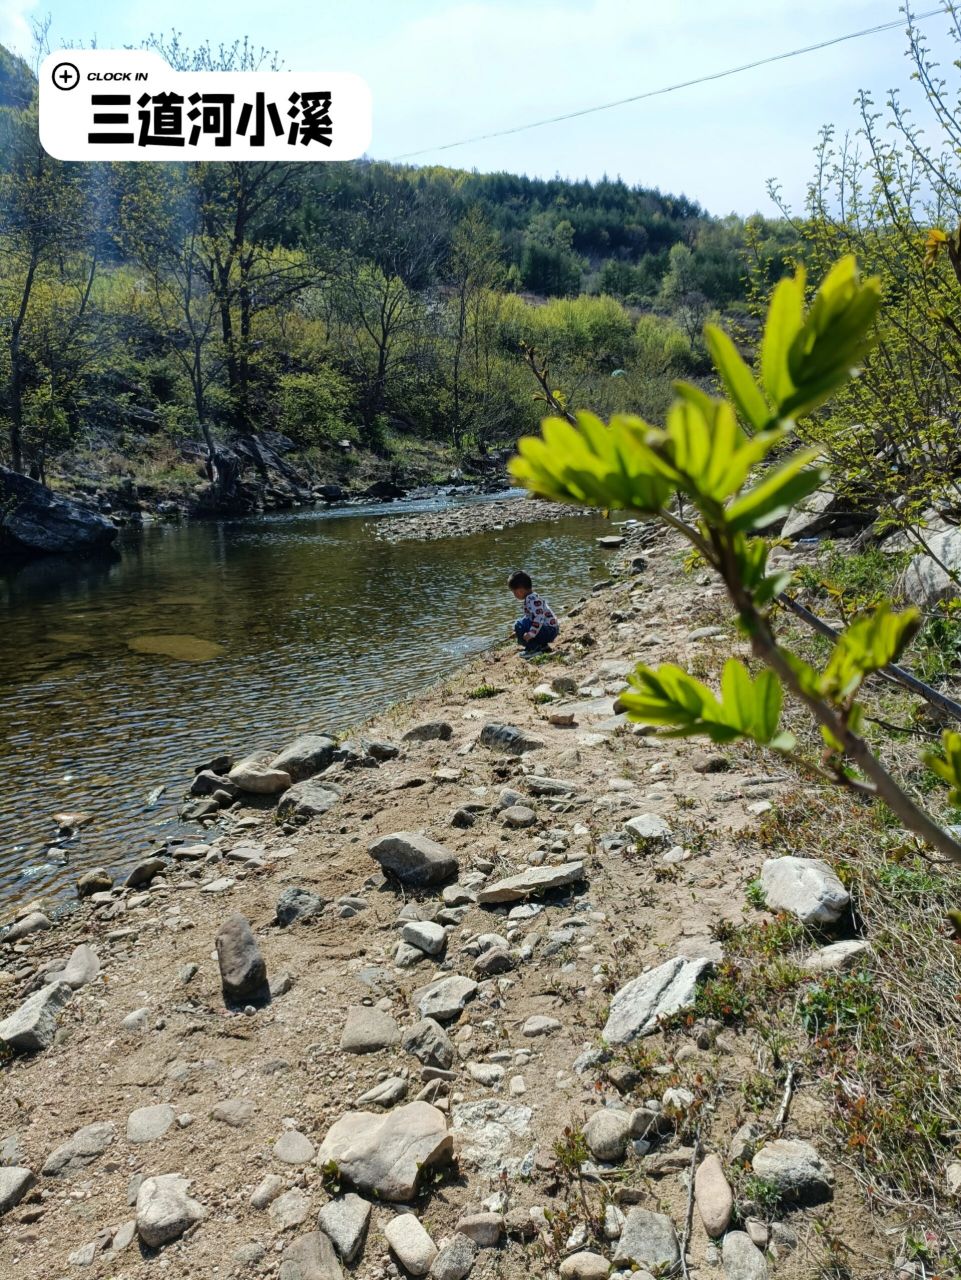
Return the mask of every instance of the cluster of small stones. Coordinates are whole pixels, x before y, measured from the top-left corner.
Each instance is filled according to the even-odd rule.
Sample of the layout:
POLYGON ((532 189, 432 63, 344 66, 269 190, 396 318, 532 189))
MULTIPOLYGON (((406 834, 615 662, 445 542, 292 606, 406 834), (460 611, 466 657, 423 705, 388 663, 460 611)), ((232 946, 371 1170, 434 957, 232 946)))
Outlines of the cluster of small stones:
MULTIPOLYGON (((106 999, 112 966, 137 938, 150 911, 173 938, 195 926, 181 889, 195 890, 198 904, 242 899, 246 881, 283 873, 273 922, 256 927, 242 910, 216 909, 220 924, 210 935, 222 1004, 214 1013, 255 1038, 267 1059, 270 1011, 298 998, 296 977, 266 959, 284 953, 284 937, 315 937, 331 919, 366 921, 374 902, 396 901, 385 955, 382 923, 370 926, 352 970, 372 993, 328 1014, 338 1027, 342 1072, 369 1062, 362 1092, 321 1132, 294 1115, 268 1138, 258 1129, 262 1103, 245 1085, 210 1108, 208 1120, 265 1147, 263 1175, 244 1194, 252 1239, 223 1261, 230 1274, 278 1274, 281 1280, 342 1280, 345 1266, 371 1275, 463 1280, 489 1251, 523 1248, 547 1266, 566 1280, 643 1279, 675 1273, 686 1245, 683 1215, 663 1213, 662 1189, 672 1183, 692 1198, 705 1239, 702 1277, 721 1267, 726 1280, 759 1280, 795 1247, 791 1210, 832 1198, 835 1174, 812 1143, 750 1122, 696 1152, 678 1138, 699 1098, 681 1083, 644 1098, 616 1051, 658 1033, 663 1019, 689 1009, 721 951, 709 940, 646 965, 612 991, 600 1038, 561 1009, 511 1018, 511 1000, 525 969, 571 983, 587 964, 586 992, 602 998, 608 979, 600 944, 615 922, 618 888, 597 880, 601 858, 637 857, 670 869, 693 857, 659 804, 644 808, 637 779, 613 777, 599 796, 578 775, 578 762, 630 729, 616 703, 629 663, 594 660, 592 674, 561 673, 538 689, 546 737, 557 727, 577 734, 568 748, 525 727, 489 719, 465 741, 448 721, 417 722, 397 741, 305 735, 275 755, 210 760, 197 770, 187 811, 219 832, 203 842, 170 844, 116 880, 105 868, 87 872, 76 882, 80 909, 62 926, 87 935, 76 947, 40 961, 58 928, 39 902, 23 905, 5 935, 0 1044, 27 1070, 49 1049, 70 1044, 71 1019, 90 991, 106 999), (506 857, 452 851, 437 832, 392 830, 369 841, 354 889, 330 902, 296 877, 300 843, 311 827, 378 771, 397 766, 393 790, 429 785, 450 790, 450 831, 480 826, 497 833, 506 857), (542 1077, 561 1095, 583 1099, 577 1123, 589 1154, 575 1173, 604 1200, 603 1230, 573 1220, 557 1240, 563 1126, 541 1130, 531 1096, 542 1077), (748 1167, 776 1191, 787 1216, 766 1220, 735 1205, 734 1173, 748 1167), (433 1224, 433 1187, 449 1178, 467 1188, 457 1218, 440 1231, 433 1224), (459 785, 468 758, 492 780, 470 789, 459 785), (245 811, 251 796, 276 798, 276 814, 245 811)), ((122 1154, 136 1158, 125 1204, 95 1232, 78 1220, 76 1243, 63 1253, 68 1272, 98 1263, 130 1269, 136 1243, 144 1256, 186 1248, 226 1212, 216 1190, 168 1165, 162 1143, 199 1117, 156 1097, 122 1116, 84 1123, 36 1163, 27 1163, 17 1132, 0 1139, 0 1212, 20 1224, 23 1260, 52 1192, 122 1154)), ((836 924, 847 910, 847 894, 826 865, 800 858, 766 863, 760 877, 770 903, 804 920, 836 924)), ((738 1039, 711 1022, 698 1021, 670 1068, 710 1073, 720 1056, 738 1057, 738 1039)), ((171 1014, 149 1005, 124 1010, 104 1032, 138 1045, 171 1014)), ((868 944, 848 938, 811 957, 810 969, 848 965, 868 944)), ((670 768, 652 760, 644 781, 648 803, 670 796, 670 768)), ((698 755, 692 766, 699 775, 724 774, 727 757, 698 755)), ((187 999, 199 965, 180 964, 176 977, 187 999)), ((652 750, 651 739, 636 731, 638 753, 652 750)), ((756 789, 737 793, 757 813, 756 789)), ((648 647, 668 642, 648 629, 648 647)), ((620 615, 636 626, 639 606, 620 615)))
POLYGON ((573 516, 595 514, 591 509, 576 508, 546 501, 524 498, 511 498, 467 505, 443 511, 421 513, 414 515, 391 517, 377 521, 375 529, 377 538, 389 542, 434 540, 486 532, 496 532, 525 523, 569 519, 573 516))

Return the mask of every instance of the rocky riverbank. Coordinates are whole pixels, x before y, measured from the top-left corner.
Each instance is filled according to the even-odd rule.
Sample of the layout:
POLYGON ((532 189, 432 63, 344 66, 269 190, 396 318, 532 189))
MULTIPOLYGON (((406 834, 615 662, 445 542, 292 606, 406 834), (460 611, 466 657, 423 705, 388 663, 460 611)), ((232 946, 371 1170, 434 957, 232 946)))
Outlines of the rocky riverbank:
POLYGON ((575 515, 597 515, 596 510, 587 508, 573 508, 567 505, 535 499, 514 496, 487 503, 465 506, 450 510, 389 517, 378 521, 376 532, 379 539, 390 542, 409 540, 431 540, 498 531, 521 524, 567 519, 575 515))
POLYGON ((343 743, 316 733, 267 758, 202 761, 190 800, 199 838, 161 848, 116 884, 105 870, 82 877, 76 912, 52 926, 42 901, 26 905, 0 942, 0 1215, 0 1273, 36 1278, 274 1276, 290 1280, 494 1277, 644 1280, 669 1275, 740 1280, 823 1277, 840 1239, 850 1276, 894 1276, 900 1220, 877 1205, 868 1216, 857 1180, 829 1135, 830 1089, 786 1077, 756 1032, 730 1019, 710 976, 723 977, 726 940, 746 917, 745 885, 760 876, 769 907, 799 923, 790 963, 815 973, 855 963, 865 944, 852 935, 846 889, 820 860, 768 858, 757 837, 766 812, 798 782, 747 750, 705 751, 696 743, 657 739, 625 721, 616 700, 636 656, 717 668, 735 643, 717 587, 681 574, 675 547, 655 545, 642 572, 630 537, 617 574, 566 617, 557 651, 535 665, 504 649, 485 655, 426 695, 388 711, 343 743))

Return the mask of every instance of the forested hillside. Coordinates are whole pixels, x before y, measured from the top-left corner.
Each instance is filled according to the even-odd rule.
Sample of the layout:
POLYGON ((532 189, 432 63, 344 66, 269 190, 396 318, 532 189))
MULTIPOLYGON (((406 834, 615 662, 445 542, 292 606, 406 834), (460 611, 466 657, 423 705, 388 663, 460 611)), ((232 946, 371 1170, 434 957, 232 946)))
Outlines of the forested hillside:
POLYGON ((525 343, 565 399, 606 412, 627 408, 656 416, 668 402, 671 378, 705 369, 701 327, 716 309, 744 318, 748 254, 764 279, 776 280, 793 233, 761 219, 711 218, 692 201, 606 179, 596 183, 372 163, 328 164, 62 165, 39 147, 33 77, 24 63, 4 51, 0 66, 0 242, 0 307, 6 320, 0 366, 3 461, 51 483, 120 481, 149 495, 189 496, 215 506, 234 482, 233 444, 270 430, 286 438, 268 447, 299 450, 297 465, 316 479, 350 483, 364 474, 430 478, 461 466, 461 458, 514 442, 542 412, 524 350, 525 343))

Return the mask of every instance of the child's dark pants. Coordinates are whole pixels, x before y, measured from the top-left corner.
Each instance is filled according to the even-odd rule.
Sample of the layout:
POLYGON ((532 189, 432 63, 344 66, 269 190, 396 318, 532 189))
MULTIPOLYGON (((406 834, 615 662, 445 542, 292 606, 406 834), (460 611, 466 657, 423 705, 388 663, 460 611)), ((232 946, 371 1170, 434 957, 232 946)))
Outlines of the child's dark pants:
POLYGON ((525 637, 532 624, 532 620, 526 616, 514 622, 514 630, 517 641, 522 644, 528 652, 539 652, 547 649, 551 642, 557 638, 559 628, 546 624, 542 624, 539 630, 532 640, 528 641, 525 637))

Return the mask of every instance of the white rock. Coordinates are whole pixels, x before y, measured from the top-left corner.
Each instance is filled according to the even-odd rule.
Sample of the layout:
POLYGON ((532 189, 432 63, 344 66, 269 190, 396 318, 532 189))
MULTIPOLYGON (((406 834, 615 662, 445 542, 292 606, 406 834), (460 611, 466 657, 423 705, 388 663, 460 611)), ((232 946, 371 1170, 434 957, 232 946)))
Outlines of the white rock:
POLYGON ((784 1200, 809 1204, 831 1196, 834 1179, 832 1170, 810 1143, 801 1140, 777 1139, 767 1143, 756 1152, 752 1161, 752 1168, 757 1176, 773 1183, 784 1200))
POLYGON ((457 1018, 469 1000, 475 996, 479 984, 461 975, 451 975, 431 983, 426 987, 414 992, 412 998, 418 1009, 422 1018, 431 1018, 443 1024, 457 1018))
POLYGON ((189 1181, 180 1175, 174 1173, 145 1178, 141 1184, 137 1195, 136 1210, 137 1232, 142 1242, 149 1248, 158 1248, 182 1235, 188 1228, 205 1217, 205 1209, 188 1195, 189 1181))
POLYGON ((515 902, 557 888, 577 883, 585 879, 584 864, 580 860, 555 866, 533 867, 516 875, 496 882, 480 889, 477 894, 477 901, 482 904, 491 904, 515 902))
POLYGON ((423 1172, 449 1162, 453 1149, 453 1141, 442 1112, 428 1103, 416 1101, 386 1113, 350 1112, 337 1121, 328 1132, 318 1153, 317 1161, 322 1167, 331 1160, 335 1162, 341 1175, 360 1191, 375 1194, 386 1201, 408 1201, 415 1195, 423 1172))
POLYGON ((632 980, 618 990, 611 1002, 608 1019, 602 1034, 604 1040, 611 1045, 625 1044, 637 1037, 653 1033, 657 1028, 658 1019, 672 1015, 693 1004, 699 978, 710 966, 710 961, 704 958, 691 959, 679 956, 632 980))
POLYGON ((57 1016, 73 996, 71 987, 63 982, 54 982, 45 986, 31 996, 10 1015, 0 1023, 0 1042, 13 1049, 30 1052, 46 1049, 53 1043, 57 1028, 57 1016))
POLYGON ((175 1118, 174 1108, 168 1104, 158 1104, 137 1109, 128 1115, 127 1128, 127 1141, 136 1144, 147 1143, 161 1138, 173 1125, 175 1118))
POLYGON ((348 1193, 329 1202, 322 1207, 319 1214, 319 1227, 330 1239, 340 1257, 347 1263, 353 1262, 358 1255, 363 1244, 372 1211, 372 1205, 354 1193, 348 1193))
POLYGON ((438 1252, 437 1247, 416 1216, 412 1212, 398 1215, 389 1221, 384 1228, 384 1234, 390 1247, 402 1265, 411 1275, 421 1276, 427 1273, 438 1252))
POLYGON ((299 1166, 309 1163, 316 1156, 316 1149, 313 1143, 302 1133, 295 1129, 288 1129, 281 1136, 274 1145, 273 1150, 274 1157, 284 1163, 299 1166))
POLYGON ((769 909, 789 911, 806 924, 834 923, 849 905, 850 896, 832 869, 820 860, 788 856, 765 861, 759 881, 769 909))
POLYGON ((660 1269, 666 1272, 677 1264, 680 1257, 676 1234, 671 1219, 662 1214, 636 1207, 630 1210, 626 1216, 614 1258, 615 1263, 634 1263, 652 1270, 660 1269))
POLYGON ((427 921, 410 921, 404 925, 401 934, 403 941, 430 956, 437 956, 443 951, 446 944, 447 936, 446 931, 442 925, 427 921))
POLYGON ((17 1205, 36 1180, 30 1168, 16 1166, 0 1167, 0 1215, 17 1205))
POLYGON ((850 968, 872 951, 870 945, 866 940, 852 939, 830 944, 810 953, 804 961, 804 970, 809 973, 818 973, 835 971, 850 968))
POLYGON ((664 818, 657 814, 651 813, 643 813, 628 820, 624 825, 624 830, 639 843, 647 845, 663 845, 668 843, 672 837, 671 827, 664 818))
POLYGON ((558 1019, 543 1015, 531 1015, 524 1023, 521 1028, 521 1034, 527 1037, 532 1038, 549 1035, 561 1028, 562 1024, 558 1019))
POLYGON ((722 1252, 725 1280, 768 1280, 769 1272, 765 1257, 755 1245, 748 1234, 742 1231, 732 1231, 724 1237, 722 1252))

